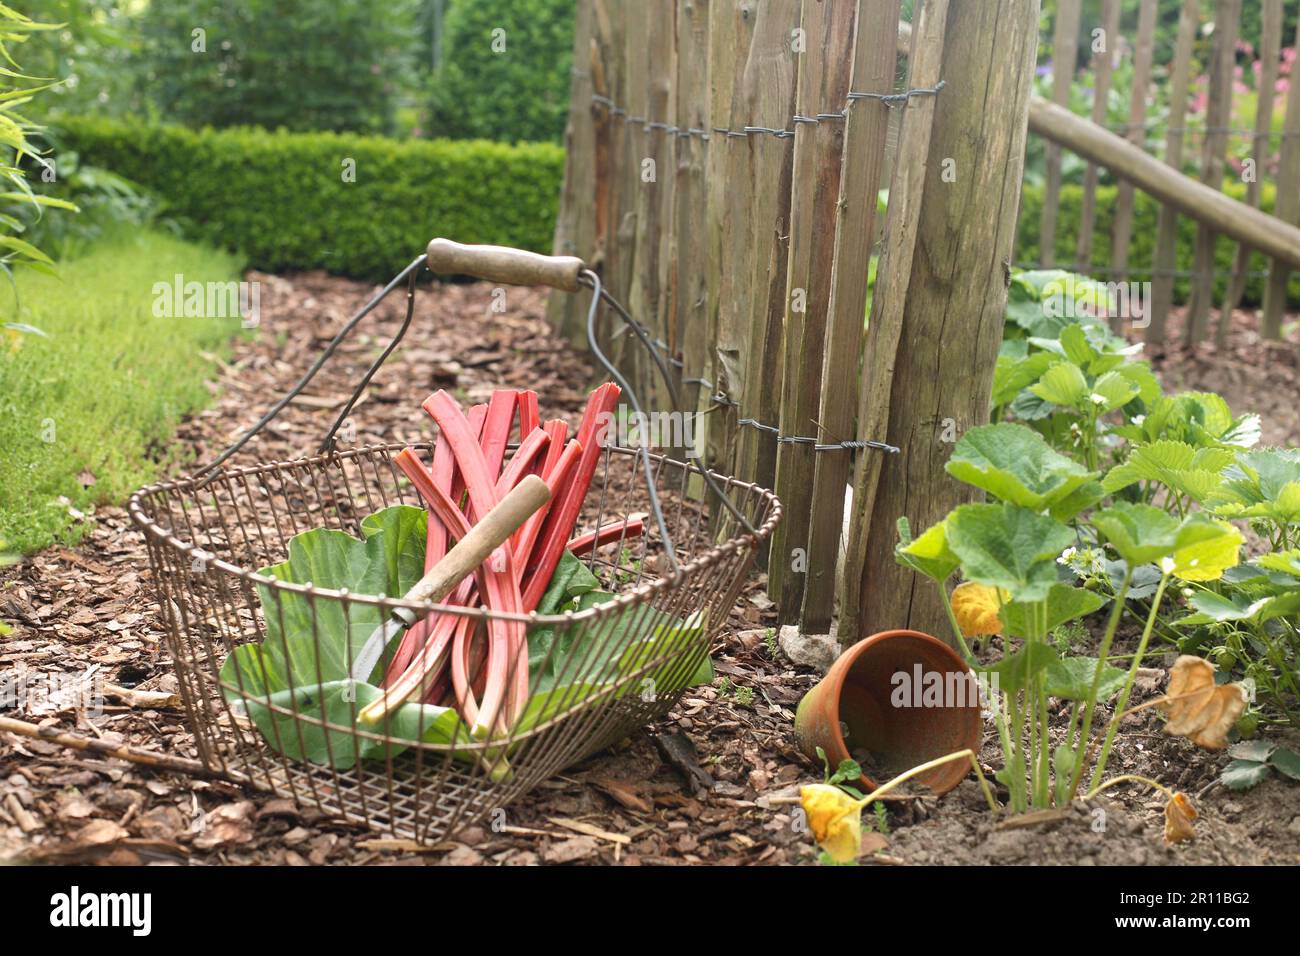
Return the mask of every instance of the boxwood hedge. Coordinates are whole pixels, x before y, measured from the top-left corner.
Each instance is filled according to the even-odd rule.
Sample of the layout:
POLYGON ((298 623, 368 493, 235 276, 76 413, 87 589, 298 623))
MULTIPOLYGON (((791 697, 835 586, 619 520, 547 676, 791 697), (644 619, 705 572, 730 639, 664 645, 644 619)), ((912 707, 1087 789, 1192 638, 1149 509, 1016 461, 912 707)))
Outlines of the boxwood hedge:
POLYGON ((253 267, 266 271, 322 268, 334 273, 375 280, 388 278, 415 257, 435 234, 466 242, 502 244, 549 252, 563 171, 563 149, 549 142, 508 145, 484 141, 398 140, 349 134, 270 132, 250 129, 194 130, 176 126, 139 124, 92 117, 59 118, 60 142, 86 162, 107 168, 156 192, 166 204, 165 214, 178 221, 188 235, 243 253, 253 267))

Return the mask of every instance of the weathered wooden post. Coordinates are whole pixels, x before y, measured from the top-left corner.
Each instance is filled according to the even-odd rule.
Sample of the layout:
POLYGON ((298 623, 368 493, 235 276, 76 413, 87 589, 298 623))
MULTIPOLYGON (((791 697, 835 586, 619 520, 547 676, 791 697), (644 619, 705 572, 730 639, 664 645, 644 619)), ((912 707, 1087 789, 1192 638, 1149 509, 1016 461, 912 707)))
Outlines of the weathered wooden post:
POLYGON ((972 495, 943 471, 960 430, 987 421, 993 371, 1001 338, 1023 170, 1028 108, 1039 24, 1039 0, 985 0, 953 3, 948 8, 941 62, 945 88, 937 99, 908 282, 894 293, 906 297, 893 331, 874 321, 868 333, 861 425, 886 422, 886 434, 859 432, 860 439, 884 439, 902 449, 900 455, 863 454, 857 470, 852 531, 843 592, 841 635, 859 638, 883 629, 911 627, 940 636, 948 626, 934 586, 899 567, 893 558, 897 518, 905 515, 919 532, 972 495))

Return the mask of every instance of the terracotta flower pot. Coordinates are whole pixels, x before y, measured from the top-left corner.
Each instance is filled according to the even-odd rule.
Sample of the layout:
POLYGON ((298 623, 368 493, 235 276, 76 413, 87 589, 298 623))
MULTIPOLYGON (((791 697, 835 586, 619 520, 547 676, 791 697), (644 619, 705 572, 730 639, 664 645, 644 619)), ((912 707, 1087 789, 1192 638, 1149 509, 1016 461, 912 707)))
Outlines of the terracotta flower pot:
MULTIPOLYGON (((973 674, 956 652, 934 637, 907 629, 878 633, 850 647, 799 704, 794 724, 800 749, 816 761, 816 747, 822 747, 832 768, 852 756, 864 765, 860 787, 871 790, 901 772, 932 759, 967 748, 978 752, 983 735, 980 701, 973 674)), ((969 763, 951 762, 912 779, 940 794, 952 790, 970 771, 969 763)))

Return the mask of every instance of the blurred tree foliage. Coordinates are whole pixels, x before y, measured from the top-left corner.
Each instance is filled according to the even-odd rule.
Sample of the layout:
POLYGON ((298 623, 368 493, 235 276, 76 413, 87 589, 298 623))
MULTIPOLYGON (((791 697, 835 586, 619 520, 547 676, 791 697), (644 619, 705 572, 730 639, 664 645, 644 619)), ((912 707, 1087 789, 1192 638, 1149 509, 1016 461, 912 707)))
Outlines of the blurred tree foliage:
POLYGON ((139 43, 134 32, 135 23, 126 10, 140 5, 119 0, 11 0, 9 5, 27 15, 60 25, 58 29, 33 34, 24 45, 23 58, 27 72, 58 81, 31 111, 38 116, 54 112, 120 115, 144 109, 139 89, 139 43))
POLYGON ((162 119, 194 126, 258 125, 272 129, 391 132, 400 91, 411 83, 419 0, 243 0, 235 4, 224 0, 154 0, 139 15, 138 33, 143 71, 141 79, 162 119))
POLYGON ((447 6, 441 32, 442 46, 441 67, 433 77, 430 135, 457 138, 483 138, 507 141, 560 139, 567 119, 575 7, 574 0, 452 0, 447 6))

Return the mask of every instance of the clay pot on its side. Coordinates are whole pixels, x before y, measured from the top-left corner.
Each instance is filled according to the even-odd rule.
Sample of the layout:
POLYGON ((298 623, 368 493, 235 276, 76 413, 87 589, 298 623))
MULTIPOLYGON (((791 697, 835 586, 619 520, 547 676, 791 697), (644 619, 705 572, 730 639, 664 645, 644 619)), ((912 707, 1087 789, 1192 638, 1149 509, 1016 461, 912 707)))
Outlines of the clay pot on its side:
MULTIPOLYGON (((799 749, 816 761, 816 747, 822 747, 832 769, 853 754, 867 752, 884 779, 874 780, 865 771, 858 785, 868 792, 896 775, 924 762, 967 748, 978 753, 984 735, 980 704, 971 672, 956 652, 934 637, 907 629, 878 633, 850 647, 799 704, 795 721, 799 749), (940 706, 895 706, 903 698, 915 704, 909 688, 915 683, 917 664, 921 675, 942 674, 948 687, 964 684, 964 693, 945 696, 940 706), (899 674, 908 675, 905 683, 894 676, 899 674)), ((951 790, 970 772, 969 762, 953 761, 911 779, 941 794, 951 790)))

